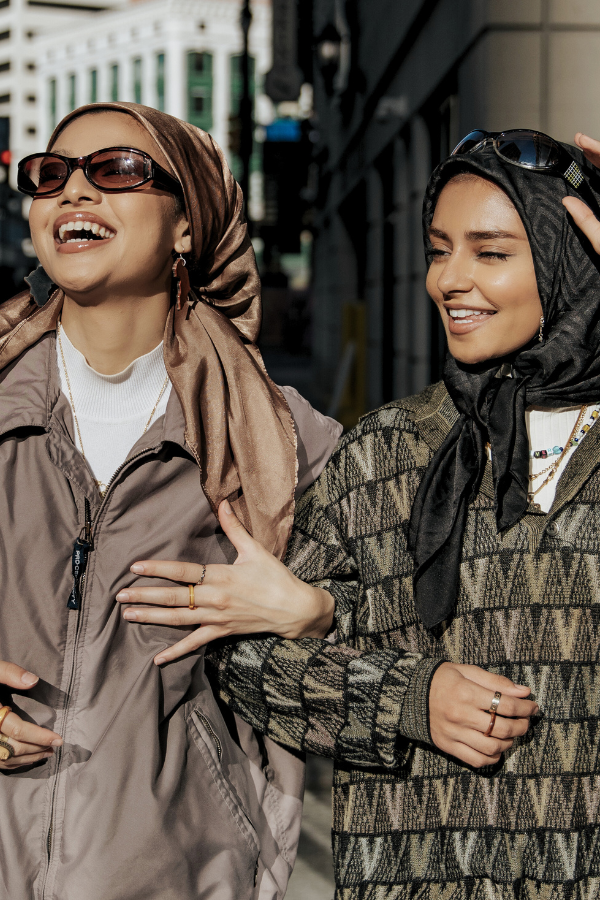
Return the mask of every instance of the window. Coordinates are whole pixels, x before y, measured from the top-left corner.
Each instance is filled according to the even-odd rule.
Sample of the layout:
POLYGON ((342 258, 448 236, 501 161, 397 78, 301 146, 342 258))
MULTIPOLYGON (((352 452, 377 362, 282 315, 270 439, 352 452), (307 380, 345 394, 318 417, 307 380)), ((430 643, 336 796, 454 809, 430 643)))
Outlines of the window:
POLYGON ((142 103, 142 58, 137 58, 133 60, 133 76, 134 98, 134 103, 142 103))
POLYGON ((9 103, 11 99, 11 93, 6 93, 8 94, 4 94, 0 95, 0 104, 2 104, 9 103))
POLYGON ((26 33, 26 38, 30 40, 34 38, 35 36, 35 32, 31 30, 28 30, 26 33))
POLYGON ((36 100, 36 95, 32 94, 26 96, 26 101, 31 104, 35 104, 36 100))
POLYGON ((0 8, 4 8, 9 6, 10 4, 10 0, 0 0, 0 8))
POLYGON ((190 123, 207 131, 212 127, 212 102, 213 88, 212 65, 213 59, 212 54, 195 52, 188 53, 187 80, 188 109, 187 118, 190 123))
POLYGON ((7 31, 0 32, 0 41, 9 39, 11 34, 10 30, 5 30, 7 31))
POLYGON ((27 135, 31 136, 35 136, 37 132, 37 130, 35 126, 27 126, 26 131, 27 135))
POLYGON ((93 103, 97 102, 97 69, 91 69, 89 73, 89 92, 90 102, 93 103))
POLYGON ((156 57, 156 90, 157 108, 161 111, 165 111, 165 53, 159 53, 156 57))
POLYGON ((111 66, 110 85, 110 95, 111 101, 118 101, 119 89, 119 68, 118 64, 114 64, 111 66))
POLYGON ((68 88, 69 106, 69 110, 74 110, 77 105, 77 99, 76 95, 77 91, 76 75, 72 72, 68 77, 68 88))
POLYGON ((49 105, 50 129, 53 131, 57 123, 57 83, 55 78, 49 80, 48 87, 49 105))
POLYGON ((36 64, 32 62, 28 62, 25 67, 27 71, 35 71, 36 69, 36 64))
POLYGON ((10 61, 7 61, 0 63, 0 72, 10 71, 11 65, 10 61))

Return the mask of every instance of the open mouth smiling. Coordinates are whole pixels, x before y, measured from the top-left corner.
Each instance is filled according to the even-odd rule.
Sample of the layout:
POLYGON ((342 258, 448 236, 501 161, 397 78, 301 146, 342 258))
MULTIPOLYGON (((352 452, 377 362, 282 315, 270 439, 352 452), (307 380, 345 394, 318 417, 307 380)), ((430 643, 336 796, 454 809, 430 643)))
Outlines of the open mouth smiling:
POLYGON ((73 220, 60 225, 57 235, 57 239, 60 244, 71 243, 79 243, 85 241, 98 241, 109 240, 115 237, 115 233, 106 227, 101 225, 97 222, 84 221, 80 220, 73 220))

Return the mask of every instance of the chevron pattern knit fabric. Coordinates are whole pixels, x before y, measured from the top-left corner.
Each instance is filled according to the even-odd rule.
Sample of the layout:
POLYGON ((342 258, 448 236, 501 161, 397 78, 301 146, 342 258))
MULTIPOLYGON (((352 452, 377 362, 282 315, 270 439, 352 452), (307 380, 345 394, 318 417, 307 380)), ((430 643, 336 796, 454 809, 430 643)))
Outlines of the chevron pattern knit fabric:
POLYGON ((553 507, 548 515, 530 508, 516 525, 499 535, 496 528, 490 466, 470 506, 464 540, 459 597, 453 616, 433 633, 425 630, 414 610, 413 561, 406 548, 411 505, 424 470, 458 416, 443 385, 435 385, 417 397, 391 404, 367 416, 339 445, 322 475, 300 502, 288 562, 301 578, 329 589, 336 599, 337 643, 307 639, 293 642, 274 637, 223 644, 208 660, 224 701, 254 726, 283 744, 335 758, 333 840, 338 900, 567 900, 591 900, 600 896, 600 664, 600 427, 589 431, 560 479, 553 507), (474 664, 529 685, 542 713, 497 766, 475 771, 435 749, 429 736, 427 715, 430 678, 442 660, 474 664))

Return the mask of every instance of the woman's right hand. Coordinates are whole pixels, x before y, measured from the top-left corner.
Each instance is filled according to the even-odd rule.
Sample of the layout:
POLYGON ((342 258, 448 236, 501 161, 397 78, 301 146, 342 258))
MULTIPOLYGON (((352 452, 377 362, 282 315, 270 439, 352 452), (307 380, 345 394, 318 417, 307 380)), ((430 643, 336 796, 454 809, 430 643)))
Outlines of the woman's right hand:
MULTIPOLYGON (((0 737, 11 745, 14 751, 14 756, 4 762, 0 762, 0 770, 11 770, 43 760, 53 755, 54 748, 62 745, 62 740, 57 733, 22 720, 16 713, 10 712, 4 719, 0 728, 0 737)), ((15 689, 24 690, 31 688, 39 681, 39 677, 29 672, 16 664, 0 661, 0 683, 15 689)))
POLYGON ((429 697, 430 729, 432 740, 439 749, 476 768, 495 764, 500 760, 502 753, 511 747, 515 737, 523 735, 528 731, 531 717, 539 712, 538 703, 526 699, 531 692, 528 687, 515 684, 506 677, 489 672, 476 666, 445 662, 437 669, 432 680, 429 697), (491 721, 490 707, 496 691, 502 694, 491 736, 484 735, 491 721))
MULTIPOLYGON (((575 196, 565 196, 562 201, 567 210, 571 215, 575 223, 590 241, 596 253, 600 253, 600 222, 584 201, 575 196)), ((575 136, 574 142, 584 153, 586 157, 596 168, 600 169, 600 142, 582 133, 578 132, 575 136)))

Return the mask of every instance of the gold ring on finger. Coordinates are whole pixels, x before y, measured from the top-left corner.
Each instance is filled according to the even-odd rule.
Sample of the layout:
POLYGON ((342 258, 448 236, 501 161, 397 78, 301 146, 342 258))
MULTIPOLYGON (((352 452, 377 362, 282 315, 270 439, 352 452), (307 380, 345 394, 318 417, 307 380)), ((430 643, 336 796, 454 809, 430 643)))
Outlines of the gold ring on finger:
POLYGON ((496 718, 496 712, 491 710, 490 716, 491 714, 490 722, 487 729, 484 733, 484 736, 491 736, 495 724, 496 718))
POLYGON ((200 578, 197 582, 197 583, 200 587, 204 582, 205 577, 207 569, 207 566, 204 564, 202 564, 202 573, 200 578))
POLYGON ((15 750, 6 738, 0 737, 0 762, 5 762, 15 755, 15 750))
POLYGON ((8 714, 8 713, 12 711, 12 707, 5 705, 0 708, 0 731, 4 720, 8 714))
POLYGON ((488 711, 495 716, 496 712, 497 713, 502 694, 498 691, 496 691, 488 711))
POLYGON ((195 592, 194 594, 195 585, 191 583, 188 585, 189 589, 189 610, 196 610, 195 597, 195 592))

